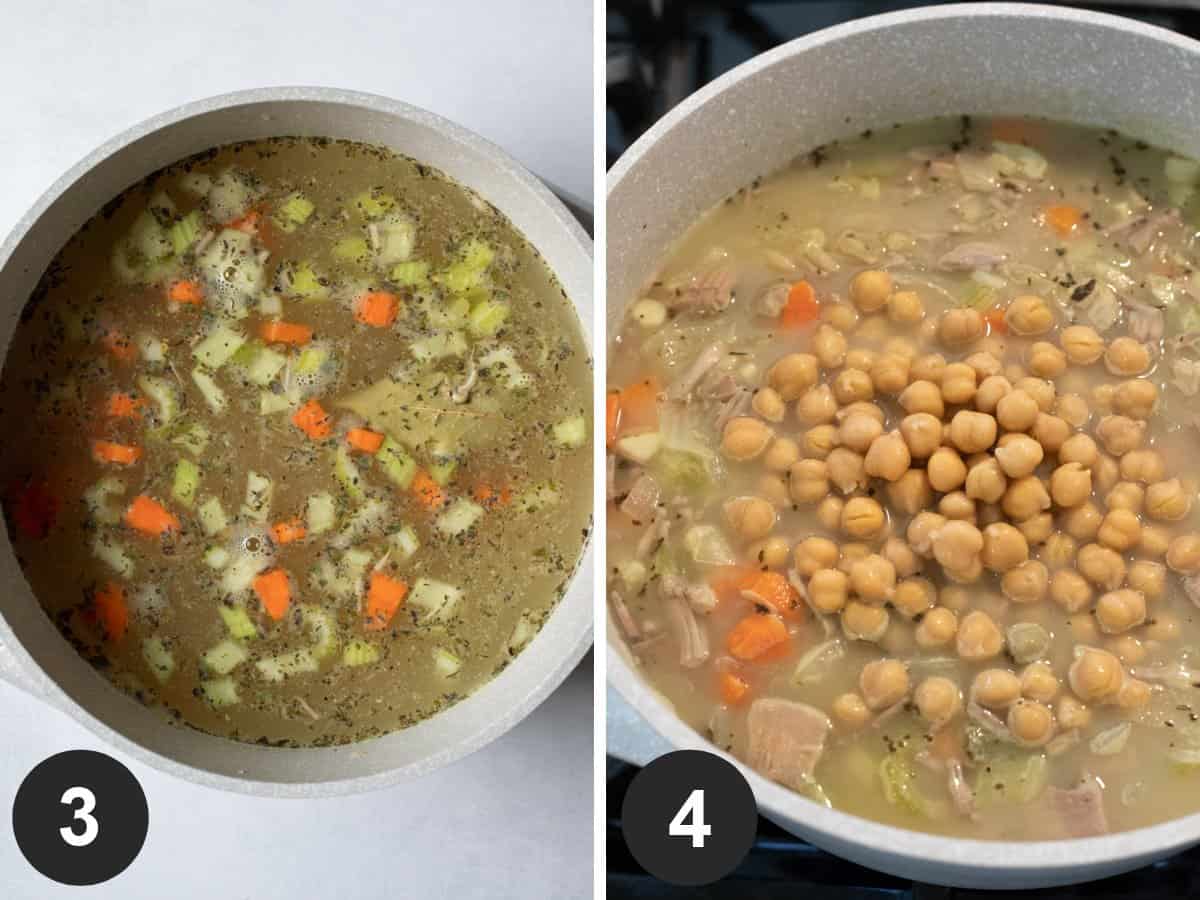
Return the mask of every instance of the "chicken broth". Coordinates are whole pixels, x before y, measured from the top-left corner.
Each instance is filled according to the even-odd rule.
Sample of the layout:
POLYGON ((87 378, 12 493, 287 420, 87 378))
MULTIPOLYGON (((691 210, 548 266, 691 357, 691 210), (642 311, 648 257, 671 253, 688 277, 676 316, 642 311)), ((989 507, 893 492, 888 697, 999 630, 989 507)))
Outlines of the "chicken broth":
POLYGON ((13 436, 1 451, 9 534, 35 596, 74 647, 120 688, 195 729, 244 741, 299 746, 345 743, 402 728, 441 711, 497 674, 536 635, 573 573, 590 523, 590 363, 571 304, 544 261, 496 209, 437 171, 381 148, 343 141, 284 138, 221 147, 161 170, 110 203, 59 252, 24 311, 2 374, 2 415, 13 436))
POLYGON ((823 804, 893 825, 956 836, 1018 840, 1084 836, 1151 824, 1200 810, 1200 540, 1195 500, 1200 274, 1192 270, 1200 224, 1200 165, 1115 134, 1041 121, 959 119, 899 126, 819 149, 730 197, 687 232, 629 308, 610 355, 608 410, 609 610, 641 669, 688 724, 763 773, 823 804))

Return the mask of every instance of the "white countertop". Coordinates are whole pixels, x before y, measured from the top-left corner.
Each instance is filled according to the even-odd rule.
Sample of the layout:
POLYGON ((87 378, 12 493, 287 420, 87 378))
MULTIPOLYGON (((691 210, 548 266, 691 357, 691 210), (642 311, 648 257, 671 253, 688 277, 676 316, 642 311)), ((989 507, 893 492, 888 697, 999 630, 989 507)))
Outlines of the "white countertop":
MULTIPOLYGON (((494 140, 541 177, 592 206, 592 6, 590 0, 540 0, 353 2, 207 0, 201 3, 90 3, 39 0, 0 6, 0 33, 8 37, 0 57, 0 83, 7 85, 0 137, 0 235, 6 232, 54 179, 102 141, 154 113, 201 97, 245 88, 287 84, 334 86, 384 94, 433 110, 494 140)), ((124 874, 87 894, 99 898, 255 898, 489 898, 590 897, 592 882, 592 670, 591 657, 524 723, 483 751, 418 781, 366 795, 318 801, 274 801, 231 795, 184 783, 122 757, 147 792, 151 815, 150 833, 141 855, 124 874)), ((8 900, 50 900, 82 893, 47 881, 26 864, 12 838, 9 813, 16 788, 33 765, 64 749, 105 747, 68 717, 0 681, 0 896, 8 900)))

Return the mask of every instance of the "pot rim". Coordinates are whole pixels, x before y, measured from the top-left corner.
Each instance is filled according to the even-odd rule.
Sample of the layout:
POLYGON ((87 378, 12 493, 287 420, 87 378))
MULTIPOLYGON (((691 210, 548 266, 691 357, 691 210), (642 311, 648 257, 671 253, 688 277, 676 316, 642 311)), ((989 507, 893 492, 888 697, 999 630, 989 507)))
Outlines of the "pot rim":
MULTIPOLYGON (((694 749, 715 753, 736 766, 749 783, 764 815, 786 817, 830 842, 857 845, 876 853, 889 853, 953 868, 1029 873, 1103 864, 1181 849, 1200 840, 1200 812, 1150 826, 1095 837, 1021 842, 957 838, 886 825, 818 804, 762 776, 682 722, 666 699, 643 680, 616 646, 621 640, 608 615, 607 680, 659 735, 677 749, 694 749)), ((676 128, 685 127, 691 115, 739 83, 797 54, 867 32, 884 31, 903 25, 953 19, 1010 18, 1051 20, 1119 31, 1164 43, 1199 56, 1200 43, 1167 30, 1115 15, 1063 7, 1015 3, 958 3, 879 14, 832 26, 777 46, 726 72, 673 107, 624 152, 607 174, 606 189, 609 197, 655 144, 676 128)))
MULTIPOLYGON (((0 651, 9 651, 20 674, 32 680, 38 698, 63 711, 111 747, 163 772, 197 784, 238 793, 285 798, 319 798, 348 795, 390 786, 440 768, 479 750, 520 723, 550 695, 578 665, 594 642, 590 572, 594 564, 593 528, 589 530, 567 588, 551 613, 551 619, 568 605, 587 604, 588 611, 576 633, 560 643, 542 666, 546 670, 519 702, 488 718, 485 725, 461 740, 417 761, 372 774, 318 781, 270 781, 226 774, 182 762, 146 746, 117 731, 78 702, 45 673, 15 633, 0 607, 0 651)), ((107 140, 60 175, 13 226, 0 246, 0 271, 4 270, 17 247, 53 204, 99 164, 136 141, 199 115, 263 103, 325 103, 385 114, 423 126, 485 157, 497 175, 520 187, 570 240, 572 253, 578 249, 580 265, 589 267, 585 283, 592 286, 593 242, 559 197, 500 146, 468 129, 423 108, 374 93, 307 85, 283 85, 228 92, 185 103, 140 121, 107 140)), ((364 752, 373 742, 402 734, 402 730, 361 742, 333 748, 270 748, 273 753, 302 755, 340 752, 364 752)), ((582 314, 573 298, 584 343, 594 353, 592 318, 582 314)), ((478 687, 482 689, 504 676, 504 672, 478 687)), ((475 188, 486 200, 486 191, 475 188)), ((100 688, 110 687, 101 678, 100 688)))

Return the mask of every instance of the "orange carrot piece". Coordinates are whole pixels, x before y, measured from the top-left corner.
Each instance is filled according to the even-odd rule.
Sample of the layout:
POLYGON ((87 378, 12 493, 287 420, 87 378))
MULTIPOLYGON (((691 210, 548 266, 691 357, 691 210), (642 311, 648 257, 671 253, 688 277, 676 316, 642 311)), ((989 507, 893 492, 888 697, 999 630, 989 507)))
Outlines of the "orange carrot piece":
POLYGON ((506 506, 512 501, 512 491, 507 485, 503 485, 498 489, 486 482, 479 482, 472 488, 472 496, 478 503, 486 507, 497 506, 506 506))
POLYGON ((784 575, 773 571, 755 571, 753 575, 747 578, 741 588, 742 596, 754 603, 768 607, 775 612, 786 617, 803 617, 805 607, 801 603, 800 595, 784 575))
POLYGON ((292 519, 276 523, 271 528, 272 537, 277 544, 285 544, 304 539, 307 533, 305 526, 301 518, 297 517, 292 519))
POLYGON ((718 688, 722 701, 727 705, 731 706, 739 704, 745 699, 750 687, 749 683, 738 676, 728 672, 721 672, 718 681, 718 688))
POLYGON ((654 431, 659 429, 658 404, 658 397, 662 390, 656 377, 652 377, 633 383, 621 391, 617 438, 654 431))
POLYGON ((364 428, 351 428, 346 435, 347 441, 353 449, 373 455, 379 451, 385 438, 385 434, 364 428))
POLYGON ((410 490, 414 497, 429 511, 438 511, 444 506, 448 498, 445 492, 430 475, 425 469, 418 469, 414 476, 410 485, 410 490))
POLYGON ((250 209, 243 215, 227 223, 226 227, 252 235, 257 234, 261 217, 261 213, 256 209, 250 209))
POLYGON ((253 588, 267 614, 274 620, 280 620, 285 614, 290 603, 291 595, 289 578, 287 572, 279 567, 256 576, 253 582, 253 588))
POLYGON ((607 393, 606 400, 606 446, 611 448, 617 439, 620 422, 620 392, 613 390, 607 393))
POLYGON ((199 281, 191 280, 178 280, 171 283, 168 289, 167 296, 168 300, 181 304, 202 305, 204 301, 204 290, 202 285, 199 281))
POLYGON ((1069 205, 1053 205, 1045 208, 1045 221, 1057 233, 1060 238, 1067 238, 1077 229, 1083 219, 1083 213, 1079 208, 1069 205))
POLYGON ((757 660, 770 651, 785 645, 789 639, 787 628, 782 619, 777 616, 766 614, 752 614, 740 620, 729 633, 726 644, 728 650, 735 658, 745 661, 757 660))
POLYGON ((808 326, 819 318, 820 306, 813 287, 807 280, 801 280, 794 283, 790 288, 787 301, 780 315, 780 327, 787 330, 797 330, 808 326))
POLYGON ((123 418, 138 419, 142 418, 141 408, 145 405, 145 401, 135 397, 130 394, 118 391, 109 395, 106 408, 106 415, 112 418, 123 418))
POLYGON ((709 573, 708 582, 720 602, 733 602, 744 598, 743 591, 748 586, 752 584, 759 573, 758 569, 748 566, 734 565, 732 566, 717 566, 709 573))
POLYGON ((94 590, 93 601, 96 613, 105 633, 106 638, 111 641, 120 641, 124 636, 128 627, 129 613, 124 587, 111 581, 94 590))
POLYGON ((365 629, 370 630, 381 630, 386 627, 403 603, 409 591, 409 585, 402 579, 393 578, 382 572, 377 571, 372 574, 367 595, 367 604, 365 614, 365 629))
POLYGON ((1007 323, 1005 317, 1005 310, 1001 308, 992 308, 985 313, 983 318, 989 330, 989 333, 993 335, 1007 335, 1007 323))
POLYGON ((160 503, 147 495, 143 494, 135 498, 125 512, 124 519, 127 525, 149 536, 158 536, 181 529, 179 519, 160 503))
POLYGON ((332 435, 332 425, 328 415, 319 402, 314 398, 308 401, 297 410, 292 417, 292 422, 303 431, 310 438, 314 440, 326 439, 332 435))
POLYGON ((137 462, 142 456, 142 450, 139 446, 128 445, 102 440, 92 440, 92 455, 95 460, 102 463, 110 463, 122 465, 131 465, 137 462))
POLYGON ((136 349, 128 336, 117 330, 109 329, 104 332, 100 342, 110 354, 118 361, 122 363, 130 363, 136 356, 136 349))
POLYGON ((389 327, 396 319, 399 309, 399 298, 393 293, 385 291, 368 291, 360 296, 355 303, 355 318, 360 322, 375 327, 389 327))
POLYGON ((260 328, 260 335, 265 342, 272 343, 281 343, 299 346, 309 343, 313 337, 314 331, 310 326, 280 321, 270 321, 262 324, 260 328))

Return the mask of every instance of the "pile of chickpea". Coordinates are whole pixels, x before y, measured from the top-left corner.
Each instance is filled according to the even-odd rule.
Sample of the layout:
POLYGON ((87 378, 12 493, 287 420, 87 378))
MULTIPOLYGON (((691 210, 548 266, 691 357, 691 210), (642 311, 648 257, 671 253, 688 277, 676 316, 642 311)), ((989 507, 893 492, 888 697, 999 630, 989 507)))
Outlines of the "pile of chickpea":
POLYGON ((1165 612, 1148 618, 1148 609, 1167 589, 1167 569, 1190 576, 1200 571, 1200 534, 1171 530, 1190 513, 1196 486, 1169 474, 1161 453, 1147 443, 1147 422, 1158 401, 1150 349, 1125 335, 1107 342, 1092 328, 1078 324, 1058 329, 1050 306, 1036 295, 1017 296, 1003 312, 1004 331, 1020 339, 1020 358, 977 309, 959 307, 928 318, 918 293, 896 289, 888 272, 867 269, 852 278, 849 303, 825 303, 808 352, 788 353, 771 366, 747 416, 731 419, 722 432, 722 453, 729 461, 762 467, 755 494, 731 499, 724 508, 728 527, 766 567, 784 569, 791 561, 814 611, 839 619, 846 638, 880 644, 882 656, 863 667, 857 690, 832 701, 831 716, 842 728, 854 730, 897 703, 910 702, 934 730, 951 721, 971 703, 1000 717, 1016 743, 1038 748, 1066 731, 1086 728, 1096 704, 1134 711, 1149 701, 1152 689, 1127 671, 1147 653, 1147 644, 1176 638, 1180 623, 1165 612), (1009 655, 1022 669, 999 661, 1017 626, 1038 626, 1038 608, 1049 601, 1067 613, 1074 653, 1064 688, 1046 657, 1047 645, 1009 655), (914 684, 900 655, 918 650, 947 652, 981 666, 968 686, 939 674, 914 684), (775 531, 781 509, 811 506, 824 529, 842 540, 810 535, 794 545, 775 531), (1054 382, 1076 367, 1102 366, 1116 378, 1083 393, 1059 393, 1054 382), (943 575, 940 586, 920 573, 933 562, 943 575), (989 573, 998 581, 1000 596, 978 584, 989 573), (879 350, 849 346, 851 333, 879 350), (996 618, 1016 620, 1006 630, 996 618))

